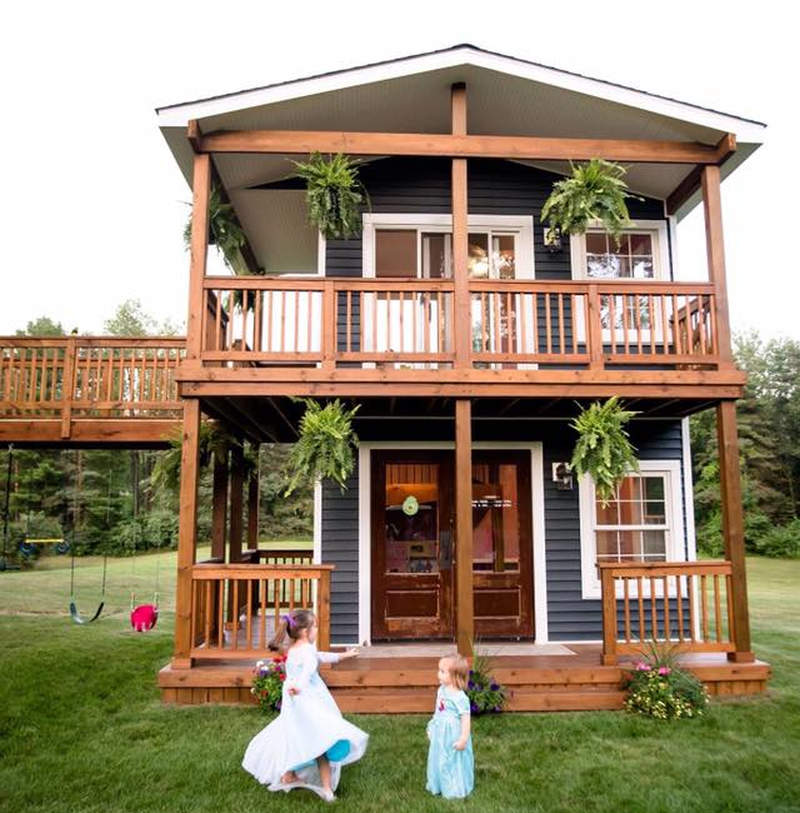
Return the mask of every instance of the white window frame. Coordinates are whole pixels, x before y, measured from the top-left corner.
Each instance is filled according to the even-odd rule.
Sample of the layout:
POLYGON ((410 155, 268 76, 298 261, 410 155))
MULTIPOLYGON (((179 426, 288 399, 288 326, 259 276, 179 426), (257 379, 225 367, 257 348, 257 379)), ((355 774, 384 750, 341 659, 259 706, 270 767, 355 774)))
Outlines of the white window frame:
MULTIPOLYGON (((623 233, 637 233, 646 232, 651 234, 653 242, 653 269, 654 275, 652 279, 638 279, 644 286, 649 282, 660 283, 672 280, 668 234, 669 223, 664 220, 636 220, 630 227, 623 229, 623 233)), ((571 279, 587 282, 598 280, 588 276, 587 267, 586 234, 575 234, 570 236, 571 279)), ((583 303, 578 303, 575 320, 579 343, 585 343, 587 339, 583 303)), ((611 343, 612 335, 611 328, 602 328, 602 339, 605 345, 611 343)), ((663 327, 657 323, 655 341, 658 345, 663 343, 663 327)), ((591 221, 588 227, 589 231, 603 231, 601 221, 591 221)), ((650 344, 650 329, 641 329, 640 334, 643 343, 650 344)), ((623 332, 624 328, 615 328, 615 340, 621 345, 624 339, 623 332)), ((629 339, 634 342, 638 341, 635 329, 628 327, 629 339)), ((633 278, 619 278, 623 282, 629 281, 633 278)))
MULTIPOLYGON (((389 213, 363 213, 362 218, 363 231, 362 236, 363 264, 362 269, 363 278, 375 278, 375 229, 392 229, 403 230, 418 229, 418 245, 417 268, 419 273, 421 266, 421 249, 419 232, 452 232, 452 215, 389 213)), ((504 234, 513 233, 517 239, 515 250, 515 279, 533 279, 535 275, 533 240, 533 216, 477 215, 468 215, 468 231, 475 232, 499 232, 504 234)))
MULTIPOLYGON (((686 561, 681 475, 682 460, 641 460, 638 465, 642 474, 665 474, 665 509, 667 513, 668 527, 665 533, 665 546, 667 562, 686 561)), ((596 565, 597 555, 595 529, 595 485, 588 473, 579 479, 579 498, 582 594, 583 599, 601 599, 600 581, 596 565)), ((623 597, 623 584, 617 583, 617 597, 623 597)), ((649 586, 645 584, 645 594, 649 590, 649 586)), ((660 591, 661 587, 659 582, 656 589, 660 591)), ((675 590, 671 585, 671 595, 675 590)))

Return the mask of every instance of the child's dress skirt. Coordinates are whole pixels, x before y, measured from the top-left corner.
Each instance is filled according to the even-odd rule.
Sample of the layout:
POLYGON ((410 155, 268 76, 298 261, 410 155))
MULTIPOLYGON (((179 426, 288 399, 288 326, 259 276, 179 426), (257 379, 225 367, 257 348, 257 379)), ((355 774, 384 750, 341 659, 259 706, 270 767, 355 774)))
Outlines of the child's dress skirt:
POLYGON ((436 710, 427 727, 429 742, 426 789, 430 792, 448 798, 464 798, 472 792, 474 785, 474 758, 471 734, 464 750, 459 751, 454 748, 454 743, 461 737, 461 715, 470 713, 469 699, 463 691, 440 687, 436 699, 436 710))
POLYGON ((322 795, 322 785, 316 760, 321 755, 327 755, 331 768, 331 788, 334 792, 338 785, 342 766, 359 760, 367 748, 368 735, 343 718, 334 700, 317 671, 319 662, 335 662, 339 657, 331 653, 318 652, 312 644, 290 648, 286 662, 287 679, 284 683, 280 715, 258 733, 248 745, 242 764, 243 768, 273 791, 305 787, 322 795), (300 783, 286 784, 280 782, 281 778, 288 770, 294 770, 300 779, 300 783), (299 694, 289 695, 289 687, 299 688, 299 694))

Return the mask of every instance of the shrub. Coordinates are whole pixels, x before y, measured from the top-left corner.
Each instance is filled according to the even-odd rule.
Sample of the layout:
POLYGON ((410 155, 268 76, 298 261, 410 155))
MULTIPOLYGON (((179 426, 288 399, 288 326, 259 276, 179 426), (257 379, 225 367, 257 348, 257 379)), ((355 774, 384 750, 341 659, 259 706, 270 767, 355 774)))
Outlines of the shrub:
POLYGON ((628 696, 625 702, 625 707, 628 711, 664 720, 680 718, 701 716, 708 702, 708 696, 702 683, 690 673, 677 667, 674 650, 659 647, 654 641, 644 658, 635 664, 634 669, 627 679, 628 696))
POLYGON ((506 689, 494 681, 490 673, 490 666, 487 656, 476 653, 473 649, 473 661, 472 668, 469 672, 466 693, 470 701, 470 707, 472 715, 479 715, 485 713, 499 713, 503 710, 507 700, 506 689))
POLYGON ((770 557, 791 558, 800 558, 800 519, 796 518, 786 525, 771 527, 760 538, 755 541, 755 549, 757 553, 770 557))

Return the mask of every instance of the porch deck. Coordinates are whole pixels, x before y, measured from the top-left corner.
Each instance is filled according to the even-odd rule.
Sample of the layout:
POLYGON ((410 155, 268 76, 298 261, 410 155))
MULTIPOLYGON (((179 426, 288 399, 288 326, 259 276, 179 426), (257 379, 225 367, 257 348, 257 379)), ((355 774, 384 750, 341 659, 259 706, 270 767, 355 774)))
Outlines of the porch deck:
MULTIPOLYGON (((496 649, 508 654, 491 655, 494 677, 511 691, 507 710, 516 712, 531 711, 608 710, 622 708, 625 695, 620 686, 624 673, 636 658, 624 658, 615 666, 603 666, 601 644, 570 644, 545 646, 540 654, 527 654, 536 649, 532 644, 487 644, 490 654, 496 649), (555 654, 554 647, 565 650, 562 654, 555 654), (525 654, 510 654, 516 648, 525 654)), ((391 644, 391 653, 382 645, 365 648, 357 659, 322 668, 321 673, 342 711, 349 713, 426 713, 430 711, 436 689, 436 663, 448 645, 430 644, 430 654, 421 654, 418 644, 391 644), (405 646, 413 654, 400 654, 405 646)), ((169 664, 157 676, 163 702, 180 704, 251 703, 252 664, 230 659, 206 660, 191 669, 175 669, 169 664)), ((683 654, 680 662, 700 678, 713 696, 758 694, 764 691, 771 672, 770 664, 757 660, 751 663, 729 663, 724 653, 683 654)))

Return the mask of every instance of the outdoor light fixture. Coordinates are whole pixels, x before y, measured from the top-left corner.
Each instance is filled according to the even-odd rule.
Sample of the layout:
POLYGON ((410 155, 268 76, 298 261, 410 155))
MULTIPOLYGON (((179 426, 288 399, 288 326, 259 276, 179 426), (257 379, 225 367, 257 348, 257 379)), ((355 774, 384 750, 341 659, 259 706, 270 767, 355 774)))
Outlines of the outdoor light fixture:
POLYGON ((559 227, 556 226, 552 227, 545 227, 544 232, 544 245, 550 254, 556 254, 561 252, 563 248, 561 231, 559 227))
POLYGON ((566 462, 554 462, 552 465, 552 479, 556 484, 556 490, 572 490, 573 486, 573 478, 571 466, 566 462))

